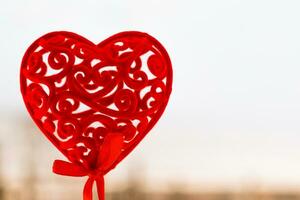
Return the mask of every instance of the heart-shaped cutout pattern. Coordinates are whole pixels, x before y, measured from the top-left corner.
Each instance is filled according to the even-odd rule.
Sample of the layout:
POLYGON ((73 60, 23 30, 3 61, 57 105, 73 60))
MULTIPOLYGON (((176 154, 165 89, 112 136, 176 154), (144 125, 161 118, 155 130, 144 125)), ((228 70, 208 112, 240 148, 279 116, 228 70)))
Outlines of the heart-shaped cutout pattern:
POLYGON ((96 45, 84 38, 74 33, 62 31, 49 33, 36 40, 28 49, 23 58, 21 69, 21 90, 25 104, 31 116, 40 129, 47 137, 67 158, 70 162, 88 170, 97 168, 99 152, 107 137, 114 135, 122 135, 122 148, 113 164, 106 168, 104 174, 110 170, 132 151, 157 122, 165 109, 171 92, 172 80, 172 67, 168 54, 162 45, 154 38, 145 33, 131 31, 119 33, 96 45))

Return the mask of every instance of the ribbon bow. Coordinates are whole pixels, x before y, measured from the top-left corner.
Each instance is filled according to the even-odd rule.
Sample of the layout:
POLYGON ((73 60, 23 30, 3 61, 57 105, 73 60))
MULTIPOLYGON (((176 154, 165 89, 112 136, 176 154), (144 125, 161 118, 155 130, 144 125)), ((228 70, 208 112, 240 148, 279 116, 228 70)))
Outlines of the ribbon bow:
POLYGON ((118 133, 110 133, 105 137, 104 141, 99 150, 97 161, 97 168, 94 170, 87 169, 77 164, 72 163, 60 160, 55 160, 53 164, 53 172, 60 175, 69 176, 79 177, 86 176, 90 176, 85 184, 83 192, 83 200, 93 200, 93 194, 92 190, 94 182, 96 182, 98 197, 99 200, 105 200, 104 181, 104 176, 106 171, 114 167, 113 165, 121 153, 123 145, 123 135, 118 133))

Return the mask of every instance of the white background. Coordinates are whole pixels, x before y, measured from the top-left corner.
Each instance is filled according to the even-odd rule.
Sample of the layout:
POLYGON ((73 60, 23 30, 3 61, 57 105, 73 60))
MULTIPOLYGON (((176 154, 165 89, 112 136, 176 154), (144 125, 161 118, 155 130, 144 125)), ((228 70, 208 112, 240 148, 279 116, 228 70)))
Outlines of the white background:
MULTIPOLYGON (((147 32, 157 38, 167 49, 172 60, 174 73, 173 93, 165 114, 150 134, 122 164, 110 174, 112 181, 121 179, 127 167, 140 163, 145 167, 143 172, 151 187, 158 189, 158 185, 167 185, 173 182, 188 184, 193 188, 214 185, 225 187, 246 182, 252 182, 263 185, 283 185, 287 187, 300 186, 300 27, 300 1, 258 0, 245 1, 231 0, 184 1, 168 0, 129 0, 125 1, 75 0, 71 1, 51 0, 46 1, 34 0, 1 0, 0 13, 0 112, 3 118, 9 115, 23 116, 29 120, 19 90, 19 68, 22 57, 27 48, 34 40, 47 32, 61 30, 73 31, 97 43, 115 33, 127 30, 135 30, 147 32)), ((3 167, 9 172, 21 170, 16 164, 21 156, 13 158, 18 148, 14 141, 22 142, 21 136, 16 133, 9 133, 0 131, 6 154, 10 154, 9 162, 3 167)), ((46 168, 43 173, 48 173, 51 177, 51 163, 57 156, 47 157, 46 168)), ((4 122, 8 128, 16 122, 4 122)), ((44 142, 49 145, 43 137, 38 138, 44 142)))

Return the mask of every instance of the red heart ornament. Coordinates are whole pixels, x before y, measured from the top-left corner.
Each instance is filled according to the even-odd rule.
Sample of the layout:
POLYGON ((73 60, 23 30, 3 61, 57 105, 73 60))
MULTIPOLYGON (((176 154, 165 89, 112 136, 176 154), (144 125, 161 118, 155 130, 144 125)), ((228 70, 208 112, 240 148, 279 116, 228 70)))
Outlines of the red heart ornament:
POLYGON ((172 85, 172 66, 168 55, 165 49, 156 39, 145 33, 131 31, 119 33, 96 45, 84 38, 74 33, 61 31, 49 33, 36 40, 27 50, 22 60, 20 79, 23 98, 29 113, 42 132, 66 157, 70 161, 54 161, 53 171, 59 174, 73 176, 89 176, 84 191, 84 200, 92 200, 92 187, 95 180, 97 184, 99 199, 104 199, 104 183, 103 176, 113 168, 132 151, 157 122, 164 111, 170 96, 172 85))

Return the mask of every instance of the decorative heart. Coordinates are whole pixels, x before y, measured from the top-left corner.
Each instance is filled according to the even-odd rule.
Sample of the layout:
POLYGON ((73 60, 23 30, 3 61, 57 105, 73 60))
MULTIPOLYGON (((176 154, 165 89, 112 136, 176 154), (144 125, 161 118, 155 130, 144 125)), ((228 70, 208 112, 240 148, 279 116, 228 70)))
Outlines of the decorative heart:
POLYGON ((167 104, 171 92, 172 80, 172 67, 168 54, 162 45, 154 38, 145 33, 129 31, 116 34, 96 45, 84 38, 74 33, 61 31, 49 33, 36 40, 28 49, 24 55, 21 67, 21 90, 25 104, 32 118, 46 136, 67 158, 71 163, 89 172, 99 168, 101 157, 105 157, 104 151, 118 151, 118 152, 106 167, 101 169, 104 175, 113 168, 134 149, 160 118, 167 104), (118 143, 119 149, 114 149, 114 142, 118 143), (115 137, 121 138, 121 141, 115 137))

